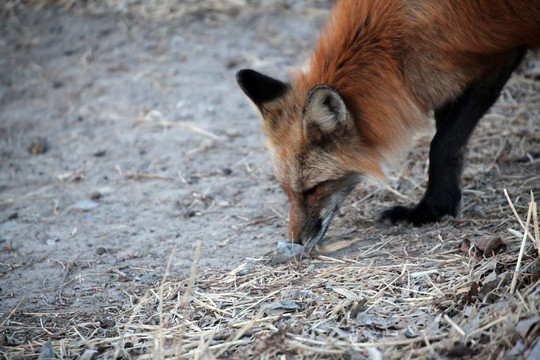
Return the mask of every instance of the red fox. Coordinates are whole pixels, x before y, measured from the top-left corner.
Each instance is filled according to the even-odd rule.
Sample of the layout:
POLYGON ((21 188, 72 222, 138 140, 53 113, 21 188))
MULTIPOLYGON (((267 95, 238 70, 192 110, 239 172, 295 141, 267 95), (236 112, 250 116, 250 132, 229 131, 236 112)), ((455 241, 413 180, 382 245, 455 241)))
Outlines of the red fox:
POLYGON ((418 225, 439 220, 444 215, 456 215, 461 201, 460 176, 466 143, 477 122, 497 99, 502 88, 522 59, 526 50, 540 48, 540 0, 425 0, 338 0, 306 70, 298 70, 289 82, 283 82, 249 69, 237 72, 237 83, 261 112, 275 174, 290 202, 289 237, 293 242, 303 244, 308 252, 320 241, 345 198, 365 174, 384 178, 384 168, 406 150, 413 134, 426 126, 432 110, 437 130, 430 146, 429 178, 426 193, 417 205, 410 208, 398 206, 383 212, 381 218, 393 223, 406 222, 418 225))

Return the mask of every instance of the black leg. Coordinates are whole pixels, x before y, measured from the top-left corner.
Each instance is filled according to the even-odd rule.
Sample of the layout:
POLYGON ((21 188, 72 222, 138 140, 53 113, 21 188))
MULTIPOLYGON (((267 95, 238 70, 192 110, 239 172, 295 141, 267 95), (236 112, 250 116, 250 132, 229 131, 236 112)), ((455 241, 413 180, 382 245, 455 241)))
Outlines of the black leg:
POLYGON ((446 215, 456 216, 459 210, 461 199, 460 178, 463 165, 463 159, 467 141, 479 120, 497 99, 504 85, 523 57, 524 51, 519 51, 509 56, 482 79, 470 85, 463 94, 452 101, 435 110, 435 116, 437 131, 431 143, 429 156, 430 160, 428 186, 423 198, 415 207, 410 208, 401 206, 397 206, 382 213, 381 220, 393 223, 404 222, 411 223, 416 226, 426 223, 436 221, 446 215))

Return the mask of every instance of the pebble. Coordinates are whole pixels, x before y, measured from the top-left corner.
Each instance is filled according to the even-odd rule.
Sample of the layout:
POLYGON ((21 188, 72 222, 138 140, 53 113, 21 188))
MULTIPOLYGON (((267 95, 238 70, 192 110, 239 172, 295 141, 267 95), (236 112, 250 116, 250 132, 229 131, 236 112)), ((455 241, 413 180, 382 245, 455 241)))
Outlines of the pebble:
POLYGON ((74 209, 82 211, 89 211, 99 206, 99 204, 93 201, 89 200, 81 200, 74 204, 73 207, 74 209))
POLYGON ((92 199, 90 200, 96 200, 100 199, 102 195, 101 192, 97 191, 96 191, 92 193, 90 198, 92 199))
POLYGON ((289 299, 281 299, 269 305, 265 310, 265 314, 270 315, 274 315, 286 313, 293 312, 297 311, 301 309, 299 305, 294 301, 289 299))
POLYGON ((48 149, 48 143, 46 139, 37 139, 36 141, 31 144, 29 148, 29 152, 33 155, 36 155, 45 153, 48 149))
POLYGON ((149 274, 145 274, 136 278, 135 280, 138 281, 145 283, 149 282, 154 281, 157 279, 157 275, 153 273, 147 273, 149 274))
POLYGON ((39 359, 55 359, 56 357, 56 355, 53 349, 51 340, 49 339, 45 344, 42 349, 40 354, 39 359))
POLYGON ((241 270, 235 275, 240 276, 244 276, 249 274, 253 272, 258 266, 258 265, 257 261, 253 261, 253 260, 247 263, 244 269, 241 270))
POLYGON ((100 188, 98 191, 95 191, 100 193, 100 198, 107 195, 113 194, 115 191, 115 189, 111 187, 108 186, 100 188))
POLYGON ((96 350, 87 349, 82 355, 79 359, 80 360, 92 360, 96 358, 98 354, 98 351, 96 350))
POLYGON ((322 296, 317 294, 310 290, 304 289, 295 288, 282 291, 282 297, 286 299, 297 299, 307 303, 314 302, 318 304, 324 302, 325 298, 322 296))
POLYGON ((222 171, 223 175, 226 175, 227 176, 232 174, 232 170, 229 168, 223 168, 222 171))
POLYGON ((106 329, 110 328, 116 325, 116 324, 115 320, 109 317, 104 317, 99 321, 100 325, 101 328, 106 329))
POLYGON ((303 245, 292 243, 282 240, 280 240, 277 245, 277 247, 274 252, 274 256, 272 260, 272 265, 276 265, 286 263, 291 261, 295 259, 299 260, 302 255, 304 247, 303 245))

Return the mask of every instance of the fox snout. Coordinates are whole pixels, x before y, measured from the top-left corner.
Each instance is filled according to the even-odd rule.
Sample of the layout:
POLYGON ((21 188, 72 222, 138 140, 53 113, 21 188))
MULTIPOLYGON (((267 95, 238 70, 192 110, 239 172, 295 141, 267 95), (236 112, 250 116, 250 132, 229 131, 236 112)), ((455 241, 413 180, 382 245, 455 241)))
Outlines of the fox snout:
POLYGON ((326 229, 323 228, 323 220, 318 213, 314 213, 314 209, 310 209, 295 203, 291 202, 291 205, 289 221, 289 236, 290 240, 296 243, 301 244, 307 247, 311 244, 315 245, 324 235, 326 229))
POLYGON ((354 176, 342 179, 324 182, 307 191, 303 192, 297 196, 289 196, 291 206, 289 224, 289 236, 290 240, 296 243, 304 245, 306 254, 311 252, 324 236, 331 222, 339 210, 346 197, 354 188, 358 179, 354 176))
POLYGON ((326 214, 326 218, 321 216, 310 216, 292 206, 291 207, 289 226, 289 236, 290 240, 296 243, 304 245, 306 253, 309 253, 324 236, 331 220, 335 215, 337 208, 331 213, 326 214))

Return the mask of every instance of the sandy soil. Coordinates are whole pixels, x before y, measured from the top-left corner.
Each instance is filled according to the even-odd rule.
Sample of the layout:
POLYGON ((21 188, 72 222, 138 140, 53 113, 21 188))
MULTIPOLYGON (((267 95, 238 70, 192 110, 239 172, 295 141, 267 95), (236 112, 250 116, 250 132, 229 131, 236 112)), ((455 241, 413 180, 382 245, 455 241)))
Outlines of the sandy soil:
MULTIPOLYGON (((4 12, 0 24, 0 321, 20 303, 19 311, 28 313, 75 312, 104 318, 129 304, 131 293, 159 282, 164 273, 171 252, 176 249, 170 272, 171 278, 185 278, 189 272, 196 242, 202 241, 200 272, 229 270, 250 259, 266 256, 285 235, 289 212, 286 198, 273 177, 260 128, 259 115, 236 86, 234 75, 237 70, 248 66, 281 78, 293 66, 303 62, 326 15, 330 0, 306 6, 252 8, 239 14, 217 15, 200 14, 172 21, 143 20, 119 14, 89 16, 47 7, 38 11, 20 7, 4 12)), ((497 212, 508 211, 502 189, 512 176, 528 176, 529 182, 514 186, 512 195, 522 214, 531 190, 540 196, 539 163, 523 157, 527 152, 540 150, 538 130, 539 109, 533 107, 525 118, 503 106, 496 113, 511 114, 513 126, 495 140, 502 152, 493 154, 485 144, 493 125, 483 124, 471 148, 470 163, 464 178, 466 185, 463 214, 457 219, 443 222, 452 229, 441 232, 439 224, 417 229, 374 224, 380 210, 397 202, 409 204, 420 196, 424 183, 400 181, 399 196, 380 187, 364 184, 350 197, 328 237, 342 239, 363 236, 367 244, 398 237, 425 243, 426 250, 443 239, 454 246, 462 237, 474 235, 473 226, 491 226, 497 212)), ((400 175, 425 174, 428 137, 423 137, 416 156, 407 162, 400 175)), ((508 236, 505 223, 488 232, 508 236)), ((354 247, 335 256, 354 256, 354 247)), ((517 92, 508 90, 502 101, 506 101, 517 92)), ((390 186, 398 185, 397 178, 391 179, 390 186)), ((491 114, 492 121, 506 122, 491 114)), ((537 97, 526 101, 539 103, 537 97)))
POLYGON ((271 251, 284 236, 287 219, 286 199, 272 175, 262 137, 258 115, 235 84, 235 72, 241 67, 253 67, 279 75, 279 70, 299 63, 325 13, 323 5, 319 15, 306 17, 302 8, 285 11, 278 6, 263 10, 254 9, 236 17, 194 18, 166 22, 137 20, 124 16, 79 16, 56 9, 31 10, 20 8, 0 18, 0 221, 1 319, 24 297, 23 310, 38 311, 59 306, 71 310, 95 312, 96 306, 118 306, 129 298, 124 292, 135 284, 159 281, 172 250, 177 247, 171 270, 176 277, 189 271, 196 241, 202 241, 201 269, 231 269, 250 257, 259 257, 271 251), (45 154, 31 154, 32 144, 45 144, 45 154))

